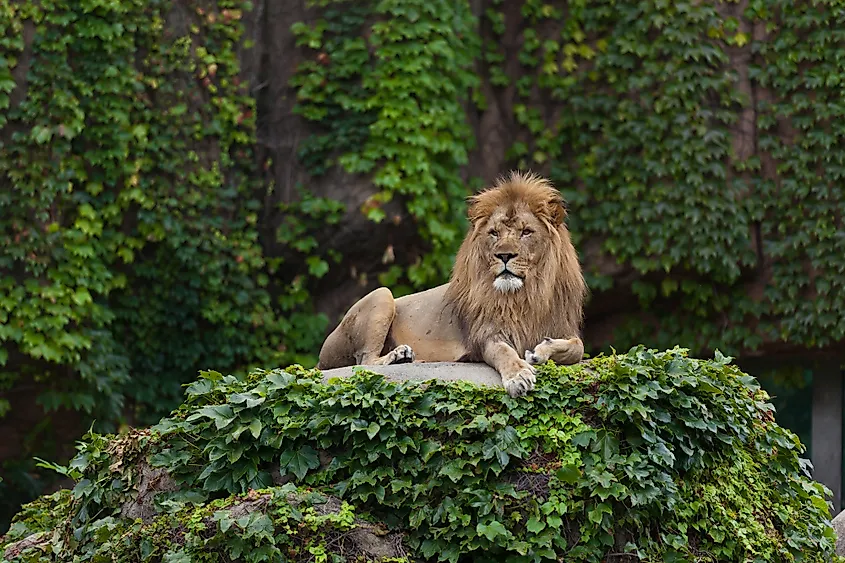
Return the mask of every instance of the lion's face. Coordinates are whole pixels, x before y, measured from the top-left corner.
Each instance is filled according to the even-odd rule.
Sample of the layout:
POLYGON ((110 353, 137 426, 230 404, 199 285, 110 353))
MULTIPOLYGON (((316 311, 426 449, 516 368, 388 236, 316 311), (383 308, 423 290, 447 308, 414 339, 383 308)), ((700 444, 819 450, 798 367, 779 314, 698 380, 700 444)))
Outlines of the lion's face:
POLYGON ((543 262, 549 251, 549 242, 548 227, 542 222, 527 208, 508 209, 503 207, 495 210, 479 229, 477 234, 478 254, 477 274, 481 277, 480 283, 490 283, 498 292, 505 293, 521 291, 533 275, 537 275, 537 264, 543 262))

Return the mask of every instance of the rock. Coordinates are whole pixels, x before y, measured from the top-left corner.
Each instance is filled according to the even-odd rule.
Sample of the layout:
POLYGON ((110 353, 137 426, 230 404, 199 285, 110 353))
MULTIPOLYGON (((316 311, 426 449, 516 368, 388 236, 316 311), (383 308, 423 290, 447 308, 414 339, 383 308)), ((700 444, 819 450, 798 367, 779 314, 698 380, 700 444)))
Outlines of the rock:
POLYGON ((383 375, 387 381, 397 382, 415 380, 468 381, 482 386, 497 387, 502 387, 501 377, 495 370, 486 364, 482 363, 436 362, 415 362, 402 364, 382 365, 354 366, 323 370, 323 381, 327 382, 333 378, 349 377, 359 370, 366 370, 383 375))
POLYGON ((845 509, 832 520, 832 525, 837 537, 835 548, 836 555, 845 556, 845 509))
POLYGON ((156 495, 161 492, 172 492, 178 490, 178 486, 172 478, 165 470, 153 468, 144 460, 139 463, 138 468, 140 475, 140 480, 137 486, 137 495, 125 503, 121 508, 121 517, 133 519, 138 518, 148 521, 157 514, 154 503, 156 495))

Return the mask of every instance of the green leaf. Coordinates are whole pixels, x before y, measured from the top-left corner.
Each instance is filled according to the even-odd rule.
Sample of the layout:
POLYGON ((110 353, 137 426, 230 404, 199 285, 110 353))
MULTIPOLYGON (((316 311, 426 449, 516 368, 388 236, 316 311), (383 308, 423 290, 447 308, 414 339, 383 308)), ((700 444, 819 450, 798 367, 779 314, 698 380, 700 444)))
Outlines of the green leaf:
POLYGON ((589 445, 593 440, 597 440, 597 434, 595 430, 585 430, 573 436, 572 440, 572 444, 577 447, 585 447, 589 445))
POLYGON ((419 452, 423 462, 428 462, 431 458, 436 452, 440 451, 442 445, 438 442, 433 440, 427 440, 420 444, 419 452))
POLYGON ((508 426, 497 431, 491 439, 486 440, 482 446, 482 453, 485 459, 488 459, 495 456, 502 467, 507 465, 511 455, 521 456, 523 453, 518 434, 513 427, 508 426))
POLYGON ((509 536, 510 532, 505 527, 502 523, 496 520, 492 520, 488 524, 478 523, 476 527, 476 532, 481 535, 485 536, 488 540, 492 541, 499 536, 509 536))
POLYGON ((545 522, 544 522, 535 516, 532 516, 528 521, 526 525, 526 529, 530 532, 535 533, 535 534, 541 532, 546 526, 545 522))
POLYGON ((581 476, 581 471, 579 465, 572 463, 574 464, 568 464, 562 467, 555 472, 555 477, 563 483, 570 484, 575 484, 581 476))
POLYGON ((44 126, 34 126, 32 129, 32 136, 36 143, 40 145, 49 142, 52 137, 53 133, 51 128, 44 126))
POLYGON ((674 464, 675 456, 661 441, 648 449, 649 457, 665 466, 671 467, 674 464))
POLYGON ((454 482, 458 482, 463 476, 471 473, 469 469, 465 469, 466 461, 462 459, 458 459, 447 462, 440 471, 440 474, 445 475, 454 482))
POLYGON ((599 454, 604 460, 608 460, 619 451, 619 440, 609 432, 603 430, 599 430, 591 449, 599 454))
POLYGON ((612 510, 609 504, 604 503, 600 503, 593 509, 588 512, 588 520, 596 524, 601 523, 604 514, 612 514, 612 510))
POLYGON ((306 445, 297 450, 288 450, 282 453, 279 458, 280 470, 283 474, 292 472, 297 478, 301 480, 309 470, 319 467, 320 463, 317 451, 306 445))
POLYGON ((203 407, 199 409, 185 420, 189 422, 196 420, 202 417, 207 417, 213 420, 217 429, 219 430, 224 428, 230 424, 235 420, 236 416, 231 406, 227 404, 222 405, 218 405, 203 407))
POLYGON ((257 419, 252 421, 249 425, 249 429, 254 439, 258 439, 260 435, 263 426, 260 420, 257 419))
POLYGON ((269 390, 279 390, 287 388, 296 381, 296 377, 287 373, 271 373, 264 378, 270 383, 269 390))

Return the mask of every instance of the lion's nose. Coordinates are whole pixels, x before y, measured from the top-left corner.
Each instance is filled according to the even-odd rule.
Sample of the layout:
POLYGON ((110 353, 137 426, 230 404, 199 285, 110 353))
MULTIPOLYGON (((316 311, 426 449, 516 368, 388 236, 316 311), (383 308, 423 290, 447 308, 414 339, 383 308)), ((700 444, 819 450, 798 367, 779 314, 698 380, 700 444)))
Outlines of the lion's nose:
POLYGON ((515 253, 497 253, 496 256, 506 265, 508 261, 516 257, 518 255, 515 253))

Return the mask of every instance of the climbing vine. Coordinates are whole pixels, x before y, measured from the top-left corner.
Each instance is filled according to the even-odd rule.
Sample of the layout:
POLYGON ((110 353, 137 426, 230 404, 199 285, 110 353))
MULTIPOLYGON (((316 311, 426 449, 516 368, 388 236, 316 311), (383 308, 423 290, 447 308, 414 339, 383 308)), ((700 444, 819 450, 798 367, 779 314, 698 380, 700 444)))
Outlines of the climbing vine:
MULTIPOLYGON (((668 2, 569 2, 565 10, 537 0, 521 3, 522 47, 517 56, 527 74, 490 80, 495 85, 514 81, 520 96, 513 115, 527 133, 510 150, 517 166, 546 167, 575 209, 570 222, 578 240, 601 239, 602 251, 641 275, 631 288, 641 307, 614 335, 616 346, 645 341, 662 347, 681 342, 699 349, 753 350, 765 342, 783 340, 810 346, 826 346, 845 337, 845 322, 838 313, 844 305, 837 244, 841 241, 841 201, 836 154, 843 149, 838 96, 841 13, 822 4, 755 0, 744 11, 727 3, 668 2), (748 87, 743 87, 740 69, 749 56, 748 87), (745 281, 752 274, 764 278, 751 292, 745 281), (752 39, 751 26, 767 29, 765 37, 752 39)), ((594 270, 587 272, 594 294, 610 288, 613 280, 594 270)), ((506 25, 499 12, 487 14, 495 33, 502 33, 506 25)), ((487 58, 504 59, 500 49, 487 58)))
POLYGON ((379 192, 367 201, 362 211, 376 223, 386 218, 381 206, 396 196, 402 197, 424 240, 431 249, 404 273, 397 265, 380 278, 387 286, 406 279, 418 288, 446 280, 451 269, 451 259, 465 231, 463 199, 470 193, 460 168, 466 164, 473 139, 463 105, 478 80, 471 67, 479 51, 476 22, 466 1, 453 2, 446 0, 385 0, 371 4, 341 0, 318 2, 328 6, 315 24, 296 23, 293 28, 299 43, 314 53, 313 59, 301 65, 292 83, 297 89, 298 112, 311 121, 325 122, 326 132, 313 137, 301 150, 301 158, 314 163, 316 173, 335 163, 350 173, 370 174, 379 192))
MULTIPOLYGON (((320 169, 339 164, 352 173, 367 173, 382 190, 362 209, 375 221, 383 220, 382 203, 395 195, 403 195, 424 239, 431 243, 429 255, 407 272, 419 287, 442 280, 462 230, 459 199, 471 189, 457 171, 473 146, 465 117, 469 102, 455 103, 464 93, 483 111, 487 104, 469 70, 473 63, 495 92, 516 92, 509 116, 520 128, 508 153, 509 165, 547 171, 574 208, 569 221, 577 242, 600 241, 600 253, 638 274, 631 288, 638 307, 617 329, 613 341, 622 347, 642 340, 663 347, 680 342, 698 349, 754 350, 766 342, 787 341, 812 347, 827 346, 845 337, 845 320, 836 313, 844 307, 836 248, 841 241, 841 190, 838 185, 842 134, 837 126, 841 14, 821 3, 757 0, 744 7, 732 3, 572 1, 560 6, 538 0, 507 4, 494 0, 482 4, 477 21, 463 2, 443 6, 406 1, 370 3, 320 2, 321 18, 314 24, 297 23, 293 29, 311 56, 294 78, 301 114, 327 129, 304 146, 301 155, 320 169), (502 44, 508 28, 518 27, 518 49, 502 44), (444 178, 430 165, 448 154, 452 155, 444 178), (426 108, 438 108, 443 121, 433 120, 426 108), (448 18, 452 29, 437 27, 448 18)), ((588 282, 597 298, 615 282, 588 261, 588 282)), ((396 285, 404 273, 397 265, 379 281, 396 285)))
MULTIPOLYGON (((400 199, 426 245, 419 256, 400 256, 378 279, 400 293, 444 281, 465 228, 463 198, 477 186, 467 161, 475 148, 474 114, 497 102, 512 141, 505 164, 547 172, 571 204, 569 223, 579 249, 598 241, 599 255, 632 272, 634 307, 612 339, 618 349, 642 341, 664 349, 679 343, 694 349, 753 350, 772 340, 810 347, 831 346, 845 339, 841 181, 845 140, 840 99, 844 17, 835 3, 752 0, 746 4, 659 0, 542 2, 383 0, 377 2, 313 1, 313 20, 289 23, 305 59, 292 78, 299 113, 316 131, 299 146, 299 160, 314 177, 334 168, 368 177, 379 190, 359 210, 374 222, 386 221, 385 203, 400 199), (489 89, 507 101, 485 99, 489 89)), ((279 210, 279 224, 264 225, 268 186, 255 152, 256 102, 239 72, 245 15, 252 6, 240 0, 0 1, 0 393, 34 384, 47 411, 68 407, 108 424, 149 421, 178 401, 183 383, 208 366, 245 374, 248 367, 312 363, 328 320, 314 313, 308 282, 324 276, 342 257, 319 243, 314 231, 336 224, 344 211, 341 203, 313 196, 303 185, 298 199, 279 210), (271 255, 268 241, 285 250, 271 255)), ((587 260, 588 281, 597 301, 615 280, 587 260)), ((15 407, 3 394, 0 417, 15 407)))
MULTIPOLYGON (((327 257, 302 226, 336 221, 341 204, 306 198, 286 211, 297 219, 284 225, 276 238, 289 249, 288 264, 278 257, 265 256, 260 235, 259 215, 265 190, 255 157, 255 104, 239 74, 238 48, 242 45, 244 3, 236 0, 168 2, 157 0, 4 2, 0 3, 0 302, 0 392, 26 384, 41 390, 37 400, 48 412, 62 408, 77 410, 109 426, 126 418, 147 423, 178 403, 183 383, 209 364, 237 371, 252 366, 313 362, 327 319, 312 312, 305 281, 324 274, 327 257)), ((13 407, 6 398, 0 399, 0 416, 13 407)))

